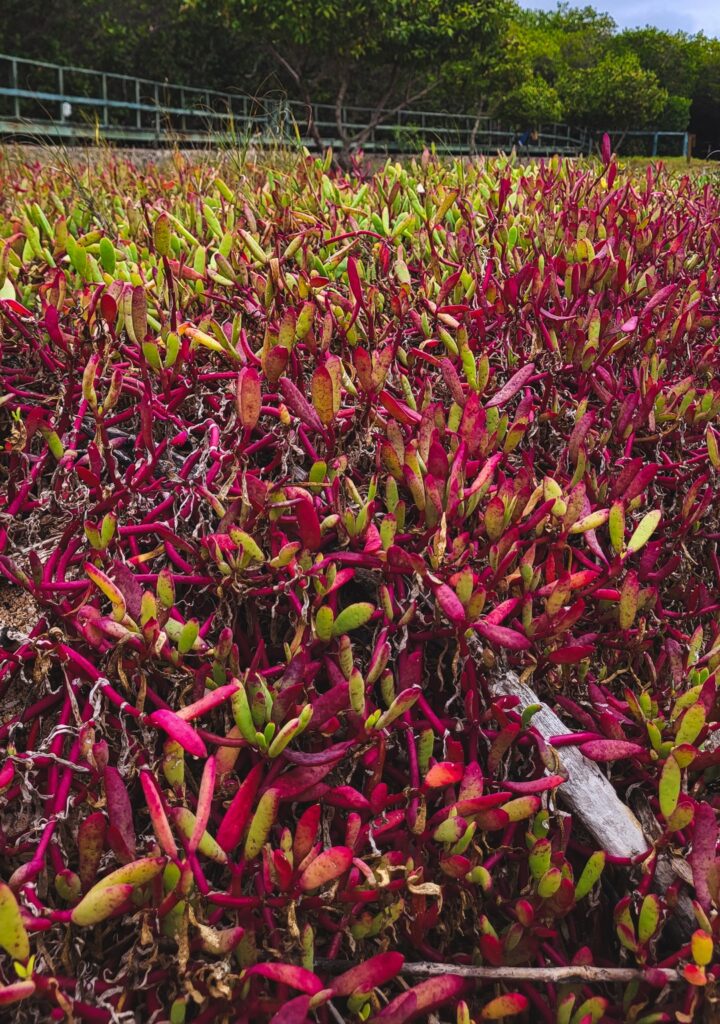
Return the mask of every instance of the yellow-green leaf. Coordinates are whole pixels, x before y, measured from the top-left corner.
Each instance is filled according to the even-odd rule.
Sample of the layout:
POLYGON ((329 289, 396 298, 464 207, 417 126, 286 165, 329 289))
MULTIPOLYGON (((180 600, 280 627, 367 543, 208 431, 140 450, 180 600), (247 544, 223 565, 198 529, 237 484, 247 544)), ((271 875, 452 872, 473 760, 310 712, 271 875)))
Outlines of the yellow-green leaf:
POLYGON ((628 554, 635 553, 642 549, 649 540, 657 527, 660 521, 662 514, 660 510, 653 510, 645 515, 636 528, 629 541, 627 547, 628 554))
POLYGON ((181 654, 186 654, 192 649, 199 634, 199 622, 195 619, 190 619, 182 627, 178 641, 178 649, 181 654))
POLYGON ((418 686, 413 686, 407 688, 395 697, 390 706, 376 721, 375 726, 378 730, 385 728, 412 707, 422 693, 418 686))
POLYGON ((559 868, 555 867, 550 867, 543 875, 538 884, 538 895, 544 898, 551 898, 558 890, 562 881, 562 874, 559 868))
POLYGON ((659 926, 661 913, 661 906, 659 897, 653 894, 650 894, 644 898, 640 911, 638 921, 638 938, 641 944, 646 944, 655 934, 659 926))
MULTIPOLYGON (((197 819, 195 814, 185 807, 175 807, 170 810, 170 816, 175 826, 182 835, 188 840, 193 836, 197 819)), ((213 836, 206 830, 202 834, 198 843, 197 850, 201 855, 220 864, 227 864, 227 855, 213 836)))
POLYGON ((277 816, 280 802, 280 797, 277 790, 271 789, 264 793, 260 799, 256 810, 250 825, 244 848, 244 856, 246 860, 251 860, 260 853, 269 835, 277 816))
POLYGON ((606 855, 604 851, 597 851, 590 856, 586 863, 575 887, 575 899, 579 900, 585 897, 592 889, 599 879, 605 865, 606 859, 606 855))
POLYGON ((0 946, 15 959, 21 961, 27 960, 30 954, 29 940, 14 893, 5 883, 0 883, 0 946))
POLYGON ((659 797, 660 809, 663 815, 667 820, 676 808, 681 788, 681 768, 673 756, 669 756, 665 762, 661 773, 659 785, 659 797))
POLYGON ((611 543, 616 553, 621 553, 623 549, 625 529, 625 511, 623 501, 615 501, 611 507, 609 515, 608 525, 611 543))
POLYGON ((106 237, 102 237, 99 243, 99 252, 101 265, 106 272, 112 276, 115 272, 116 260, 116 256, 114 247, 111 241, 106 237))
POLYGON ((608 1000, 599 996, 595 996, 584 1001, 577 1009, 572 1016, 570 1024, 587 1024, 588 1018, 591 1024, 598 1024, 605 1014, 608 1006, 608 1000))
POLYGON ((699 703, 695 703, 685 711, 676 734, 675 742, 679 745, 682 744, 693 744, 697 738, 704 726, 706 721, 706 714, 704 706, 699 703))
POLYGON ((167 862, 167 857, 145 857, 121 866, 95 884, 88 894, 120 884, 128 883, 134 886, 142 885, 151 880, 163 870, 167 862))
POLYGON ((249 743, 254 744, 256 731, 245 686, 241 684, 238 689, 233 695, 231 699, 232 710, 236 725, 242 735, 249 743))
POLYGON ((622 630, 628 630, 632 627, 637 611, 640 586, 637 574, 632 571, 627 574, 620 591, 619 613, 619 625, 622 630))
POLYGON ((332 626, 332 634, 336 637, 361 627, 369 621, 375 610, 375 606, 368 602, 359 602, 349 606, 339 613, 335 619, 332 626))
POLYGON ((170 220, 167 212, 162 212, 155 221, 154 230, 154 246, 157 253, 161 256, 168 257, 171 251, 171 237, 170 220))
POLYGON ((113 614, 116 619, 122 620, 126 613, 126 606, 124 596, 116 585, 104 572, 88 562, 84 564, 86 573, 90 578, 109 599, 113 605, 113 614))
POLYGON ((171 572, 166 568, 162 568, 159 573, 156 583, 156 589, 157 597, 163 608, 169 610, 174 606, 175 598, 175 590, 173 577, 171 572))
POLYGON ((235 528, 231 528, 230 533, 231 539, 242 548, 245 556, 250 560, 261 562, 265 561, 265 556, 260 548, 253 538, 246 532, 235 528))
POLYGON ((74 924, 85 927, 97 924, 106 919, 123 905, 133 892, 134 886, 129 883, 125 883, 104 887, 94 886, 72 911, 71 919, 74 924))
POLYGON ((603 525, 609 518, 609 509, 602 509, 589 514, 576 522, 570 527, 569 534, 579 534, 596 529, 603 525))
POLYGON ((324 604, 317 612, 315 620, 315 630, 317 635, 320 640, 327 642, 331 640, 334 632, 333 628, 334 620, 334 616, 331 608, 324 604))
POLYGON ((534 844, 529 856, 529 863, 530 871, 534 879, 540 880, 550 867, 552 852, 551 843, 545 839, 541 839, 534 844))

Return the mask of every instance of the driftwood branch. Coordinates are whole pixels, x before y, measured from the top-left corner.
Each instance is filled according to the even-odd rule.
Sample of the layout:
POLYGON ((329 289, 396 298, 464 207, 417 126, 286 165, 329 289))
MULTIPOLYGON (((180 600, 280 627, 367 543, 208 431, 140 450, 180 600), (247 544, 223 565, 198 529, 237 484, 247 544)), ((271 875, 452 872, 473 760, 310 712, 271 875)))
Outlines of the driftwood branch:
MULTIPOLYGON (((572 812, 605 851, 614 856, 632 858, 651 852, 652 844, 661 833, 660 827, 650 812, 651 822, 634 801, 643 823, 629 807, 621 801, 612 785, 595 763, 584 757, 575 746, 566 746, 555 752, 567 780, 559 787, 558 797, 572 812)), ((521 709, 540 703, 540 709, 533 715, 532 724, 546 740, 551 736, 566 733, 567 727, 530 687, 522 683, 514 673, 508 671, 492 680, 490 686, 494 695, 511 695, 519 697, 521 709)), ((676 881, 677 870, 673 859, 664 851, 659 853, 652 888, 661 894, 676 881)), ((679 894, 675 923, 683 940, 687 940, 697 924, 691 900, 685 892, 679 894)))
MULTIPOLYGON (((633 858, 650 852, 650 847, 639 822, 633 813, 619 798, 612 785, 595 763, 584 757, 576 747, 568 746, 555 752, 567 778, 558 791, 558 797, 567 806, 607 853, 616 857, 633 858)), ((531 688, 521 682, 514 673, 509 671, 491 680, 491 690, 495 696, 511 695, 519 698, 521 709, 531 705, 540 704, 540 709, 533 716, 532 725, 546 740, 555 735, 567 733, 567 726, 538 696, 531 688)))
MULTIPOLYGON (((576 980, 587 982, 622 983, 645 980, 647 972, 634 968, 614 968, 586 965, 555 967, 532 967, 528 966, 502 967, 459 965, 431 962, 404 963, 400 971, 401 976, 418 977, 453 975, 480 981, 509 982, 527 981, 545 983, 558 983, 576 980)), ((317 960, 316 968, 330 974, 342 973, 355 965, 346 961, 334 960, 317 960)), ((674 983, 683 979, 676 969, 652 968, 654 977, 664 976, 665 983, 674 983)))

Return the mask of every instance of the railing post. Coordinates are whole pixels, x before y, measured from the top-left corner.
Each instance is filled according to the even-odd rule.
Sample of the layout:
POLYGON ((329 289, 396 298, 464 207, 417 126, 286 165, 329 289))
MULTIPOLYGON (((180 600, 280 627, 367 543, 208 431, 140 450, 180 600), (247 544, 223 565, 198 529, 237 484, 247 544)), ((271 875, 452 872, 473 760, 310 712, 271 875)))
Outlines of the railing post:
POLYGON ((140 108, 141 103, 140 84, 139 79, 135 79, 135 89, 136 111, 136 127, 140 130, 142 127, 142 112, 140 108))
POLYGON ((158 84, 155 82, 154 89, 155 115, 155 129, 158 140, 160 135, 160 114, 159 91, 158 84))
POLYGON ((655 132, 653 136, 653 142, 652 155, 653 157, 657 156, 658 152, 658 132, 655 132))
POLYGON ((108 99, 107 78, 106 74, 102 73, 102 96, 104 105, 103 106, 103 123, 106 128, 109 124, 109 109, 107 103, 108 99))
POLYGON ((62 67, 58 67, 58 92, 61 98, 59 102, 60 112, 60 121, 64 123, 65 119, 64 85, 64 72, 62 67))
POLYGON ((17 93, 19 87, 18 68, 17 60, 12 57, 11 62, 12 86, 16 93, 13 106, 14 112, 14 117, 19 120, 20 117, 20 99, 17 93))
POLYGON ((180 97, 181 105, 183 112, 181 116, 181 129, 184 133, 187 131, 186 114, 185 115, 186 106, 185 93, 184 88, 181 87, 180 92, 180 97))
POLYGON ((683 151, 682 153, 683 157, 687 159, 689 154, 689 137, 686 131, 683 136, 683 151))

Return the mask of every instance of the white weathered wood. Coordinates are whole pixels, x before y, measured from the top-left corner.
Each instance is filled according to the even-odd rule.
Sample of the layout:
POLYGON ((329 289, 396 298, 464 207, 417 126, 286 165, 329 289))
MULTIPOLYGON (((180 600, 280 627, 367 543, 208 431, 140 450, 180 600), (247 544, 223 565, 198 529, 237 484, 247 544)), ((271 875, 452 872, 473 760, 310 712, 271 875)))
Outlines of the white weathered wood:
MULTIPOLYGON (((645 970, 634 968, 615 968, 590 965, 579 965, 539 967, 527 966, 501 967, 466 965, 422 961, 406 963, 400 968, 400 974, 406 976, 443 976, 452 975, 482 981, 492 981, 510 983, 521 981, 531 981, 543 983, 562 983, 572 981, 619 983, 645 980, 646 974, 645 970)), ((342 974, 352 966, 356 966, 357 961, 329 960, 316 960, 316 969, 327 974, 342 974)), ((653 968, 659 976, 663 976, 666 983, 670 984, 684 980, 679 971, 672 968, 653 968)))
MULTIPOLYGON (((633 813, 619 798, 612 785, 595 763, 584 757, 575 746, 565 746, 554 751, 568 779, 558 789, 558 797, 573 813, 604 850, 612 856, 631 858, 649 852, 650 847, 639 821, 633 813)), ((520 711, 528 706, 539 704, 541 708, 533 715, 532 724, 546 740, 553 735, 566 734, 569 730, 559 717, 546 705, 530 687, 520 681, 514 673, 508 671, 491 679, 490 688, 495 696, 510 695, 520 698, 520 711)))

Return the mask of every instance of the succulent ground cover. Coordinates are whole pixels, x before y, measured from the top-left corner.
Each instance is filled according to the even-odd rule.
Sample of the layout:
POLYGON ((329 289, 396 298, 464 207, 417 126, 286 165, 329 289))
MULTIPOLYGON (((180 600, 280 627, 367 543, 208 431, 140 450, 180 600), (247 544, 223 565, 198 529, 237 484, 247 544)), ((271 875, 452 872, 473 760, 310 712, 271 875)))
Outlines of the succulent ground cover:
POLYGON ((637 176, 604 155, 603 163, 388 164, 372 176, 339 177, 326 161, 304 157, 267 167, 173 160, 141 170, 121 157, 99 159, 91 174, 78 165, 4 161, 0 205, 0 875, 0 1004, 8 1021, 229 1022, 534 1020, 555 1024, 715 1020, 720 892, 717 671, 720 664, 719 425, 720 199, 707 184, 652 168, 637 176), (636 859, 610 856, 563 806, 562 748, 572 744, 599 767, 644 826, 650 850, 636 859), (512 694, 493 695, 492 680, 512 671, 564 720, 565 732, 545 738, 512 694), (659 863, 671 865, 670 884, 657 886, 659 863))

